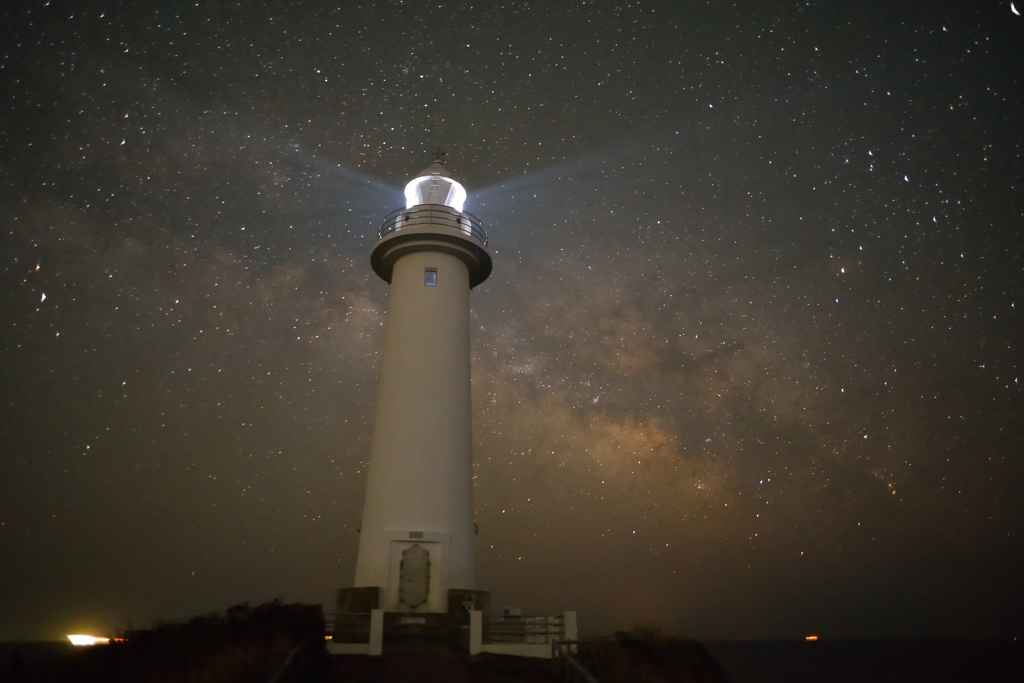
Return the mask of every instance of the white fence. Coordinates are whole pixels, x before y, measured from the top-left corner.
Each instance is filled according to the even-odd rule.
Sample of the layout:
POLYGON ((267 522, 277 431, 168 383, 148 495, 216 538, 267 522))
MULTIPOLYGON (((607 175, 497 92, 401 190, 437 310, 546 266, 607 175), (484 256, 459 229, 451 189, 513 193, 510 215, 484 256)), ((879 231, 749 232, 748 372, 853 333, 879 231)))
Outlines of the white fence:
MULTIPOLYGON (((384 610, 376 609, 371 611, 369 616, 368 643, 327 642, 327 649, 330 654, 342 654, 346 655, 359 654, 375 656, 381 655, 383 647, 384 610)), ((348 617, 357 615, 344 615, 348 617)))
POLYGON ((560 641, 577 641, 577 624, 575 611, 566 611, 562 615, 507 618, 493 617, 486 617, 479 611, 471 611, 469 654, 474 655, 484 652, 499 654, 550 659, 553 657, 554 643, 560 641))
MULTIPOLYGON (((470 613, 469 655, 476 655, 484 652, 508 655, 552 659, 557 642, 561 645, 566 641, 576 641, 578 637, 576 611, 567 611, 560 615, 548 616, 532 616, 508 618, 486 616, 480 611, 475 610, 470 613)), ((327 650, 332 654, 381 656, 383 650, 384 612, 378 609, 370 612, 368 628, 362 615, 343 615, 345 619, 336 619, 336 624, 350 626, 352 632, 364 633, 368 630, 368 642, 327 642, 327 650)), ((575 651, 575 645, 569 645, 570 651, 575 651)))

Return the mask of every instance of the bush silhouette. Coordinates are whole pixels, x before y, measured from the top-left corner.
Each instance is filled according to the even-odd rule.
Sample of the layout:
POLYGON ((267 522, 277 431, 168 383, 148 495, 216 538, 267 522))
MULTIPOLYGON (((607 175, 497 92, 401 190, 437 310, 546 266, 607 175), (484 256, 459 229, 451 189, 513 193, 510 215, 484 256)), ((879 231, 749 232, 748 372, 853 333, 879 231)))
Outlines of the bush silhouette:
POLYGON ((617 633, 613 638, 580 644, 578 658, 582 665, 601 683, 660 683, 664 682, 709 683, 726 683, 728 679, 724 671, 708 650, 696 641, 667 635, 656 625, 636 626, 630 631, 617 633))
POLYGON ((195 617, 184 623, 161 624, 151 629, 127 632, 124 642, 90 648, 56 661, 34 679, 42 683, 56 682, 81 683, 96 681, 114 683, 265 683, 273 678, 293 650, 302 646, 281 682, 305 680, 326 665, 325 628, 320 605, 284 604, 277 600, 253 608, 245 604, 231 607, 222 615, 216 613, 195 617))

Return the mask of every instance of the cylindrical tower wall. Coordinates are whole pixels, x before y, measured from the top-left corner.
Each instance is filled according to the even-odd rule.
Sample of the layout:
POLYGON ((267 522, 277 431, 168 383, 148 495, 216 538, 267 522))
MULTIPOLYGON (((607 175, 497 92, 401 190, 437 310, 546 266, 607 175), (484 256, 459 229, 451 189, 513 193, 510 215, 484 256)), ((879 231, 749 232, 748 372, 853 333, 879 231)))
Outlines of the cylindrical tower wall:
POLYGON ((472 451, 469 327, 470 273, 462 258, 428 248, 400 256, 394 264, 391 279, 370 460, 355 579, 355 586, 379 586, 382 590, 382 608, 391 611, 405 609, 398 603, 396 565, 400 549, 420 540, 431 552, 431 596, 420 611, 444 611, 447 588, 475 588, 473 544, 472 451))

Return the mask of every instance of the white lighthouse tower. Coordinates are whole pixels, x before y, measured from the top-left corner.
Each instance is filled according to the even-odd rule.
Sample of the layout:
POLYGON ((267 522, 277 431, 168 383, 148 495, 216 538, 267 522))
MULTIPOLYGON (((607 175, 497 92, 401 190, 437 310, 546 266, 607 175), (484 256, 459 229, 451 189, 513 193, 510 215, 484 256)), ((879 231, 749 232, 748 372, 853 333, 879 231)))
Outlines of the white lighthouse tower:
POLYGON ((390 285, 372 443, 354 583, 356 592, 367 589, 376 594, 376 607, 390 613, 433 614, 448 612, 449 590, 470 593, 475 589, 470 368, 469 291, 488 278, 492 267, 484 228, 480 221, 462 209, 467 194, 439 158, 405 186, 406 206, 385 218, 371 256, 372 269, 390 285))

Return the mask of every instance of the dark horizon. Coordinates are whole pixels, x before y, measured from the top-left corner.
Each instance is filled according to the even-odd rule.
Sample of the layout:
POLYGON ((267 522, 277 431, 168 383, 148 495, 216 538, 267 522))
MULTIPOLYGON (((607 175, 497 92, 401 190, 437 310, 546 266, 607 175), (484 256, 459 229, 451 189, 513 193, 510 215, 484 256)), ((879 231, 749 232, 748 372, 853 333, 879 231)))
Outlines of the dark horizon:
POLYGON ((1024 22, 1004 1, 834 4, 808 0, 755 8, 724 3, 364 4, 353 6, 154 4, 127 7, 57 0, 0 8, 0 257, 0 605, 0 640, 45 638, 142 626, 271 599, 333 605, 335 590, 352 584, 387 289, 368 265, 376 227, 402 200, 401 187, 442 149, 492 238, 494 274, 471 295, 478 588, 491 591, 491 604, 542 614, 577 609, 583 635, 598 635, 649 622, 697 639, 1012 638, 1024 634, 1024 410, 1021 72, 1024 22))

